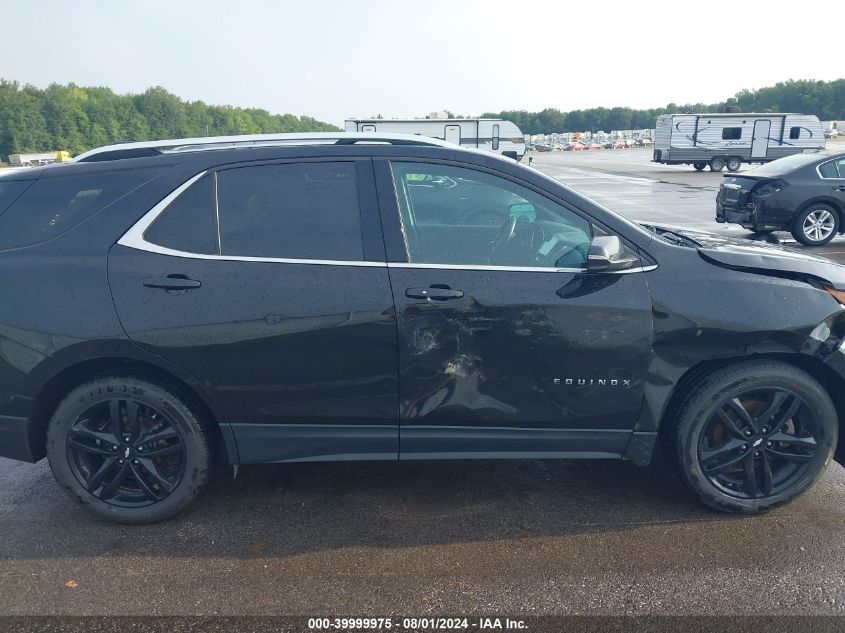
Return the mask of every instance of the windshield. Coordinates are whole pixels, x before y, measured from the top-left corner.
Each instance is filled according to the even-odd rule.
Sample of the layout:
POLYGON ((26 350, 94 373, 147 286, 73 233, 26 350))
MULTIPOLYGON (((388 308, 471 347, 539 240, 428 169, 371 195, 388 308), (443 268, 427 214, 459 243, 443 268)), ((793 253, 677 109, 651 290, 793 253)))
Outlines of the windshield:
POLYGON ((820 153, 807 153, 797 154, 779 159, 748 171, 747 174, 757 176, 773 176, 785 174, 810 164, 820 159, 820 153))

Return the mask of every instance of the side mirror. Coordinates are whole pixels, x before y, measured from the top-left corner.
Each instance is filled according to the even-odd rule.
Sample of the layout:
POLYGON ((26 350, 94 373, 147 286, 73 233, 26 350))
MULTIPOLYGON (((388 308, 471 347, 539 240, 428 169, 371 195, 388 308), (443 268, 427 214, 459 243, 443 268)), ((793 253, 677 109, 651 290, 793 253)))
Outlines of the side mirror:
POLYGON ((592 272, 608 272, 626 269, 632 267, 638 262, 638 258, 625 247, 618 236, 597 236, 592 240, 588 252, 587 271, 592 272))

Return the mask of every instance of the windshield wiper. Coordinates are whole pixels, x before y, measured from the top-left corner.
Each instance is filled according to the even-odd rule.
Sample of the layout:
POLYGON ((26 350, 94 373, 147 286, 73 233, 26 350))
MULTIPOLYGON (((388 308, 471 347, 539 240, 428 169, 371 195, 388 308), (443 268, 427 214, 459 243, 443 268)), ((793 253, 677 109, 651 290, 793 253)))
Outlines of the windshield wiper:
POLYGON ((668 229, 644 224, 643 226, 667 242, 677 245, 696 248, 702 245, 691 238, 684 235, 668 229))

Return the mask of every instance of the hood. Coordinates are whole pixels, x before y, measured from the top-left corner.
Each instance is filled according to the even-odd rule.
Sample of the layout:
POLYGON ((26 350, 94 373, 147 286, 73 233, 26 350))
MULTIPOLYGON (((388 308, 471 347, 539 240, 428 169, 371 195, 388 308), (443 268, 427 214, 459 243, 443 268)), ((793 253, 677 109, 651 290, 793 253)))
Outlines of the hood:
POLYGON ((700 256, 710 263, 728 268, 770 275, 794 278, 812 278, 829 284, 840 290, 845 290, 845 267, 825 257, 802 250, 772 243, 739 238, 731 238, 693 229, 663 225, 658 226, 652 225, 659 229, 668 230, 681 235, 695 242, 700 256))

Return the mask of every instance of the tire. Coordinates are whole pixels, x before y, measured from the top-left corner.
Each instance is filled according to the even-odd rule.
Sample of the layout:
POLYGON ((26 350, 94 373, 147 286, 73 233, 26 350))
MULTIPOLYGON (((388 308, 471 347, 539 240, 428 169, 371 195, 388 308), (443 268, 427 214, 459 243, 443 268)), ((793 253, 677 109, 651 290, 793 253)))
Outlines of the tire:
POLYGON ((791 231, 793 236, 798 242, 810 246, 821 246, 830 242, 839 230, 840 221, 838 213, 831 207, 825 204, 812 204, 796 217, 791 231))
POLYGON ((47 433, 47 455, 55 479, 68 495, 98 517, 121 523, 137 524, 157 522, 174 516, 191 503, 206 485, 212 463, 210 440, 202 417, 188 399, 172 388, 145 378, 128 375, 113 375, 96 379, 72 390, 61 402, 50 420, 47 433))
POLYGON ((742 164, 742 160, 738 157, 730 157, 727 161, 726 165, 729 172, 735 172, 739 170, 742 164))
POLYGON ((787 503, 802 494, 816 482, 831 459, 838 439, 838 421, 836 409, 824 388, 811 376, 797 367, 776 360, 748 360, 719 369, 706 376, 701 383, 683 402, 678 411, 673 446, 677 466, 686 485, 705 505, 724 512, 759 513, 787 503), (752 435, 733 404, 735 399, 758 428, 752 435), (725 411, 734 428, 723 422, 720 411, 725 411), (774 408, 774 413, 766 423, 765 413, 774 408), (810 449, 807 437, 812 437, 815 443, 810 449), (782 397, 774 407, 775 397, 782 397))
POLYGON ((721 172, 724 168, 726 163, 725 159, 718 157, 711 159, 710 163, 709 163, 711 171, 717 172, 721 172))
POLYGON ((704 170, 707 165, 707 163, 703 161, 693 162, 693 166, 695 170, 700 171, 704 170))

